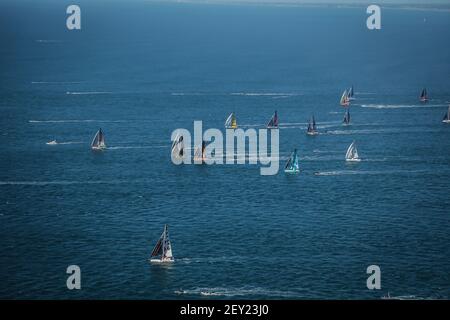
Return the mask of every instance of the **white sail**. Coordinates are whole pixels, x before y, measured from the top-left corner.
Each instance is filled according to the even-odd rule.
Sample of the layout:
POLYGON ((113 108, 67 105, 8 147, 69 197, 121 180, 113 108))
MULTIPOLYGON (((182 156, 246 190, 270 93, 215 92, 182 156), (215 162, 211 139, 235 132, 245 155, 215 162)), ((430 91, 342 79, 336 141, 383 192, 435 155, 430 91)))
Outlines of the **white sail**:
POLYGON ((445 123, 450 123, 450 104, 447 111, 447 112, 444 117, 442 121, 445 123))
POLYGON ((361 160, 359 158, 358 152, 357 150, 355 141, 354 140, 348 148, 345 157, 347 162, 348 161, 357 161, 361 160))
POLYGON ((152 249, 151 258, 160 256, 160 258, 158 259, 150 259, 151 262, 172 262, 174 261, 173 256, 172 249, 169 237, 168 228, 167 224, 166 226, 165 224, 164 230, 153 250, 152 249))
POLYGON ((184 151, 184 145, 183 136, 179 134, 177 134, 172 144, 172 149, 171 151, 174 156, 178 158, 179 157, 183 157, 184 151))
POLYGON ((347 98, 348 93, 347 90, 344 90, 344 91, 342 95, 340 100, 340 104, 343 105, 348 104, 348 96, 347 98))
POLYGON ((231 123, 233 115, 233 113, 231 113, 228 117, 225 122, 225 127, 227 128, 231 127, 231 123))
POLYGON ((104 134, 100 128, 96 133, 91 143, 91 148, 94 149, 99 150, 97 149, 102 149, 106 148, 105 139, 104 134))

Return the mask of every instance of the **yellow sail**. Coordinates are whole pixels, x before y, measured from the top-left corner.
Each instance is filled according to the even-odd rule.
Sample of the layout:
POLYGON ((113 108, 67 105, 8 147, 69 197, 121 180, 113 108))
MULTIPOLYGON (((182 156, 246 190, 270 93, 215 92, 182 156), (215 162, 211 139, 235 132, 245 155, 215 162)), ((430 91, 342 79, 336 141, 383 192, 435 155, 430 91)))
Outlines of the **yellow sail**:
POLYGON ((237 127, 237 123, 236 118, 234 114, 233 112, 233 114, 231 124, 231 128, 234 129, 238 128, 237 127))

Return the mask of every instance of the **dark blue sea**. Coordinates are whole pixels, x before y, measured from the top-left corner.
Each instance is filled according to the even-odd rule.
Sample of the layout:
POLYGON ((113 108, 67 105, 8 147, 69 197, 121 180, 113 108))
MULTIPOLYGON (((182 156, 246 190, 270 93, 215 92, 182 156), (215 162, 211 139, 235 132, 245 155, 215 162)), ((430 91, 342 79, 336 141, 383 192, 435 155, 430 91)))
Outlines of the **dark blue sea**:
POLYGON ((441 122, 450 100, 450 12, 445 10, 382 8, 382 29, 370 31, 366 26, 366 7, 218 5, 137 1, 77 1, 81 8, 82 29, 69 31, 66 27, 68 1, 8 1, 0 2, 0 298, 11 299, 117 299, 378 299, 387 294, 422 299, 450 299, 450 125, 441 122), (260 165, 174 165, 170 158, 171 132, 179 127, 193 131, 193 120, 203 120, 203 127, 224 129, 225 118, 234 111, 241 128, 264 128, 275 109, 280 117, 280 167, 295 147, 299 151, 301 174, 260 176, 260 165), (164 227, 168 223, 176 262, 169 266, 149 264, 149 256, 164 227), (342 126, 344 110, 338 103, 343 90, 353 85, 356 99, 350 105, 351 126, 342 126), (81 290, 68 290, 66 269, 70 264, 81 267, 81 290), (369 290, 366 285, 368 265, 378 265, 381 270, 381 290, 369 290), (90 142, 100 126, 106 135, 107 151, 91 152, 90 142), (344 161, 346 149, 356 139, 362 162, 349 164, 344 161), (314 114, 320 135, 306 136, 306 121, 314 114), (431 101, 422 105, 418 99, 421 89, 426 86, 431 101), (45 144, 56 139, 57 145, 45 144))

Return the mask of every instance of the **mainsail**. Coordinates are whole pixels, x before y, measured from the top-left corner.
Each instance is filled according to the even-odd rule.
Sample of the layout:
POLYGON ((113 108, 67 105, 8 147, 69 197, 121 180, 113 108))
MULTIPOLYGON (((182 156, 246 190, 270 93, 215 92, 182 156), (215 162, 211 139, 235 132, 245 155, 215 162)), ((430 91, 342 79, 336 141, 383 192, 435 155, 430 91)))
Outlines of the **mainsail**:
POLYGON ((204 141, 202 141, 202 145, 201 148, 196 148, 194 156, 194 161, 204 161, 206 159, 205 152, 206 146, 206 142, 204 141))
POLYGON ((353 84, 350 89, 349 88, 347 96, 349 100, 353 100, 354 98, 354 91, 353 84))
POLYGON ((450 104, 447 111, 447 112, 444 117, 443 120, 443 122, 448 123, 450 123, 450 104))
POLYGON ((275 112, 271 118, 267 125, 268 128, 278 128, 278 118, 277 111, 275 111, 275 112))
POLYGON ((356 143, 357 142, 353 141, 347 150, 346 155, 345 157, 347 161, 357 161, 361 160, 359 158, 358 152, 356 147, 356 143))
POLYGON ((96 133, 92 141, 91 146, 92 149, 102 149, 106 148, 104 133, 103 134, 101 127, 96 133))
POLYGON ((349 101, 347 89, 346 91, 345 89, 342 95, 340 100, 340 104, 343 106, 348 106, 350 102, 349 101))
POLYGON ((236 118, 234 112, 230 114, 225 123, 225 128, 228 129, 236 129, 237 127, 237 123, 236 118))
POLYGON ((285 166, 285 172, 290 173, 295 173, 299 172, 299 163, 298 158, 297 151, 295 148, 293 153, 292 153, 285 166))
POLYGON ((423 89, 420 96, 420 101, 425 102, 428 100, 427 90, 428 89, 424 88, 423 89))
POLYGON ((179 134, 178 133, 173 141, 171 151, 174 156, 179 157, 183 157, 184 153, 184 147, 183 136, 179 134))
POLYGON ((343 123, 347 125, 350 124, 350 114, 348 109, 347 109, 344 116, 343 123))
POLYGON ((168 225, 165 225, 164 230, 153 250, 152 249, 151 257, 156 257, 160 256, 160 259, 157 260, 151 259, 151 261, 172 262, 174 260, 173 257, 171 245, 169 238, 168 227, 168 225))

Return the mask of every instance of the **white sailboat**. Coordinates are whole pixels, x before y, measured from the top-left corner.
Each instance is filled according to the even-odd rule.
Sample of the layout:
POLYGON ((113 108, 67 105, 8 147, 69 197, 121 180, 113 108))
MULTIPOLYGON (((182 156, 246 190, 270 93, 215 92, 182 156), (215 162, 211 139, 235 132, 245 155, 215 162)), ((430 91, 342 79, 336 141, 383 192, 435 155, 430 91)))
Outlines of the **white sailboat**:
POLYGON ((48 145, 57 145, 58 144, 56 140, 53 140, 45 143, 48 145))
POLYGON ((103 133, 101 128, 100 128, 95 135, 93 139, 91 144, 91 148, 94 150, 102 150, 106 149, 105 138, 104 133, 103 133))
POLYGON ((308 121, 307 134, 310 135, 317 135, 319 134, 317 130, 316 124, 314 116, 311 117, 313 118, 308 121))
POLYGON ((356 147, 356 143, 357 142, 353 141, 347 150, 345 157, 346 161, 354 162, 358 162, 362 160, 359 157, 358 152, 356 147))
POLYGON ((349 106, 350 102, 348 95, 348 91, 346 90, 345 89, 341 97, 340 101, 340 105, 345 107, 348 106, 349 106))
POLYGON ((237 124, 236 117, 233 111, 228 117, 225 122, 225 128, 228 129, 235 129, 237 128, 237 124))
POLYGON ((450 104, 447 111, 447 112, 444 117, 442 121, 444 123, 450 123, 450 104))
POLYGON ((168 227, 167 223, 164 227, 164 231, 163 232, 151 253, 150 262, 155 263, 169 263, 174 262, 174 259, 171 246, 171 245, 169 238, 168 227))
POLYGON ((175 158, 182 158, 184 154, 184 147, 183 136, 179 134, 178 133, 173 141, 171 150, 172 154, 175 158))
POLYGON ((423 88, 420 95, 419 100, 422 102, 426 102, 430 99, 428 99, 427 89, 425 88, 423 88))

